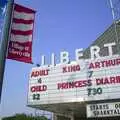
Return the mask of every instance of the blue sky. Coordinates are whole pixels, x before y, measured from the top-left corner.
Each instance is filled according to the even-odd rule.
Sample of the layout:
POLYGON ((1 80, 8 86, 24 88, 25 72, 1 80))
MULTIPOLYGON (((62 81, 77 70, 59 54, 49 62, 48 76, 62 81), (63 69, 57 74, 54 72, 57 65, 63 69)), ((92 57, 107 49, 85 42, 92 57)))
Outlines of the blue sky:
POLYGON ((15 0, 16 3, 32 8, 37 11, 36 14, 35 19, 35 23, 33 41, 33 60, 34 64, 32 65, 19 62, 12 60, 6 60, 6 66, 4 76, 3 90, 2 95, 1 108, 1 112, 2 116, 7 116, 12 115, 16 113, 30 113, 34 111, 34 109, 31 109, 27 107, 26 108, 27 100, 28 83, 29 77, 29 73, 32 67, 35 67, 37 63, 40 63, 40 59, 42 54, 44 54, 49 64, 50 62, 50 57, 51 53, 55 53, 57 57, 59 63, 59 57, 60 51, 67 50, 70 54, 71 59, 74 60, 75 53, 75 49, 80 48, 86 48, 100 35, 112 24, 112 16, 110 7, 109 2, 108 0, 15 0))

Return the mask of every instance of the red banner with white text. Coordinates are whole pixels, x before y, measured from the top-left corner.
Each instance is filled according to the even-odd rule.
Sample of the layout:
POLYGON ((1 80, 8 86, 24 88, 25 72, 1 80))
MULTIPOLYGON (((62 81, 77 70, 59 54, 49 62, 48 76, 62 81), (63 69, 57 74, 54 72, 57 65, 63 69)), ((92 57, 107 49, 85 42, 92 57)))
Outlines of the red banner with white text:
POLYGON ((17 4, 14 5, 12 21, 11 27, 10 38, 8 49, 8 54, 7 58, 10 59, 19 61, 28 63, 32 63, 32 45, 33 33, 34 21, 35 15, 35 11, 29 8, 27 8, 17 4))

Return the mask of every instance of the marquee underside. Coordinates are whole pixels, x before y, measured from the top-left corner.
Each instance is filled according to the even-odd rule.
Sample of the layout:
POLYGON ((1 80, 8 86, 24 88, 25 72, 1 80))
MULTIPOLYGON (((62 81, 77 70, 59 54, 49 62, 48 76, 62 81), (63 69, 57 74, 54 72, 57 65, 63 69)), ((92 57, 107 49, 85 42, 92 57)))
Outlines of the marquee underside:
POLYGON ((85 112, 86 114, 86 103, 84 102, 75 102, 73 103, 61 103, 57 104, 59 103, 55 104, 49 104, 35 105, 27 105, 30 107, 42 110, 46 110, 51 112, 63 114, 66 114, 71 115, 69 114, 79 117, 85 117, 86 116, 85 112))

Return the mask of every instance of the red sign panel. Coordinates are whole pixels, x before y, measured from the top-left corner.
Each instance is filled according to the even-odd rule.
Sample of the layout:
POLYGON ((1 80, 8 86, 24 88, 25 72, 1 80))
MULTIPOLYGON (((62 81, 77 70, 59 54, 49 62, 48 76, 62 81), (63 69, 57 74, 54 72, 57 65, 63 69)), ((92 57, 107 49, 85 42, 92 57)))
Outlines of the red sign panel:
POLYGON ((12 22, 11 28, 10 39, 8 49, 8 54, 7 58, 10 59, 16 60, 19 61, 28 63, 32 63, 32 46, 33 30, 34 24, 35 12, 34 10, 21 6, 17 4, 14 5, 14 6, 12 22))

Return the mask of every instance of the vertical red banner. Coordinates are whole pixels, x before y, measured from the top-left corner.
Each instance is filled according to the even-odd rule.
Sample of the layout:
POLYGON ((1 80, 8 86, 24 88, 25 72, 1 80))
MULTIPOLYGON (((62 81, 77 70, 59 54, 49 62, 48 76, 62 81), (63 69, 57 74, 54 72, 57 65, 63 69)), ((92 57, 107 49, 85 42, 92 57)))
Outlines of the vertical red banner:
POLYGON ((21 6, 17 4, 15 4, 14 7, 12 21, 11 28, 10 39, 8 49, 8 54, 7 58, 10 59, 19 61, 28 63, 32 63, 32 47, 33 33, 34 21, 35 15, 35 11, 31 9, 21 6))

